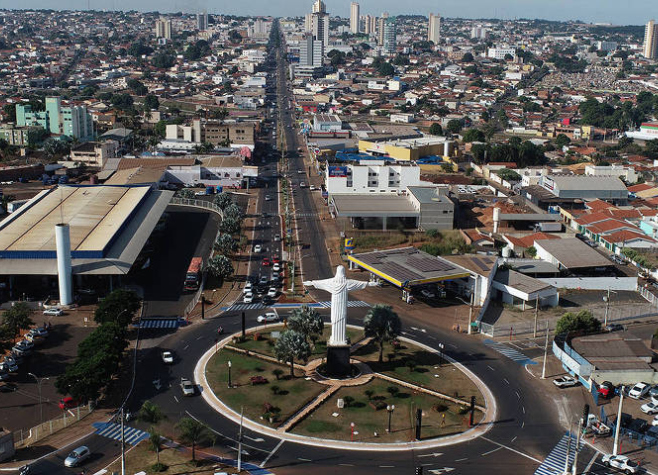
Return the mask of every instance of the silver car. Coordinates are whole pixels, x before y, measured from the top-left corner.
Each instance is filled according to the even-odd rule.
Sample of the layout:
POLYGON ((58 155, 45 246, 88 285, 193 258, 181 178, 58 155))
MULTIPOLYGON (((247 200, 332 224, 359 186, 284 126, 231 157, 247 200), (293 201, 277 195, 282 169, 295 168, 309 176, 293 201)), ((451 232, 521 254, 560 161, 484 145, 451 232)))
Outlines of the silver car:
POLYGON ((90 457, 91 453, 87 446, 80 446, 72 451, 67 457, 64 462, 65 467, 75 467, 81 464, 90 457))
POLYGON ((196 391, 195 386, 189 379, 185 378, 181 378, 180 386, 184 396, 194 396, 196 391))

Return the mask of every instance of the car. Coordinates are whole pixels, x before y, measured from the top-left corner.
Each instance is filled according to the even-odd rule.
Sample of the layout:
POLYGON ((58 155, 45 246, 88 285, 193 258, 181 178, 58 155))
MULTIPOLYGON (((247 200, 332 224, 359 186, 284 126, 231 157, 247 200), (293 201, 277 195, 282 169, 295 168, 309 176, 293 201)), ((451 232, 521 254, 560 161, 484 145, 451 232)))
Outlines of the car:
POLYGON ((280 264, 281 263, 280 259, 278 255, 274 255, 272 258, 272 263, 276 264, 280 264))
POLYGON ((194 396, 196 391, 195 386, 189 379, 185 378, 181 378, 180 385, 182 391, 184 396, 194 396))
POLYGON ((623 331, 624 329, 623 325, 615 323, 610 323, 612 324, 608 324, 605 328, 606 331, 611 332, 619 331, 623 331))
POLYGON ((300 188, 305 188, 306 186, 305 182, 300 182, 300 188))
POLYGON ((6 371, 0 371, 0 381, 5 381, 10 378, 10 374, 6 371))
POLYGON ((653 415, 654 414, 658 414, 658 404, 657 404, 653 402, 650 402, 643 404, 640 408, 642 412, 653 415))
POLYGON ((277 282, 279 281, 281 276, 279 272, 273 272, 271 276, 271 281, 273 282, 277 282))
POLYGON ((68 396, 61 399, 60 400, 58 405, 61 410, 65 410, 74 408, 79 406, 80 402, 76 399, 70 396, 68 396))
POLYGON ((628 474, 633 474, 639 472, 639 464, 631 459, 627 456, 621 455, 605 455, 602 459, 603 464, 609 467, 613 467, 621 470, 628 474))
POLYGON ((65 467, 76 467, 83 463, 87 459, 91 456, 91 450, 86 446, 80 446, 69 453, 64 462, 65 467))
POLYGON ((250 281, 246 283, 244 289, 243 287, 243 291, 246 295, 246 293, 252 293, 253 291, 253 283, 250 281))
POLYGON ((264 259, 263 257, 262 264, 264 266, 270 266, 271 264, 270 258, 266 257, 264 259))
POLYGON ((640 399, 648 393, 651 388, 651 386, 646 383, 637 383, 629 392, 628 396, 633 399, 640 399))
POLYGON ((36 327, 32 329, 27 333, 29 333, 34 334, 44 338, 48 336, 49 335, 48 330, 44 327, 36 327))
POLYGON ((599 386, 597 390, 599 395, 600 396, 604 398, 610 398, 614 396, 614 386, 611 382, 607 381, 603 381, 599 386))
POLYGON ((260 323, 267 323, 276 322, 280 319, 279 318, 278 314, 273 312, 268 312, 263 315, 259 315, 257 318, 257 322, 260 323))
POLYGON ((269 283, 269 279, 265 276, 261 276, 261 277, 259 281, 259 286, 263 286, 268 284, 269 283))
POLYGON ((576 378, 569 376, 564 376, 553 380, 553 384, 559 388, 565 388, 572 387, 576 386, 580 384, 578 380, 576 378))
POLYGON ((297 171, 297 175, 298 174, 302 175, 305 174, 304 170, 300 169, 298 169, 297 171))
POLYGON ((270 195, 265 195, 265 201, 271 201, 272 199, 270 195))
POLYGON ((253 249, 253 252, 256 253, 261 253, 262 251, 262 246, 260 244, 256 244, 253 249))
POLYGON ((174 360, 173 354, 169 351, 163 351, 161 357, 162 355, 162 359, 165 364, 173 364, 174 360))
POLYGON ((269 382, 268 381, 265 377, 258 375, 260 376, 254 376, 250 377, 250 384, 255 385, 263 384, 267 384, 269 382))
POLYGON ((43 315, 50 316, 61 316, 65 313, 60 309, 58 308, 50 308, 52 309, 47 309, 43 311, 43 315))
POLYGON ((34 348, 34 343, 31 342, 27 340, 22 340, 11 349, 14 350, 20 351, 24 353, 28 353, 32 351, 34 348))
POLYGON ((17 364, 21 364, 24 360, 23 354, 12 350, 8 356, 9 357, 11 357, 16 363, 17 364))
POLYGON ((652 399, 652 401, 654 397, 657 398, 658 398, 658 384, 650 389, 649 393, 648 393, 649 395, 652 399))
POLYGON ((247 292, 249 293, 245 293, 243 297, 243 303, 248 304, 253 303, 254 299, 254 296, 252 292, 247 292))
POLYGON ((276 297, 278 292, 276 288, 272 287, 268 290, 267 297, 274 298, 276 297))
POLYGON ((274 235, 274 241, 277 242, 281 241, 281 237, 278 233, 274 235))
POLYGON ((0 365, 0 371, 5 372, 12 374, 16 374, 17 373, 19 368, 18 367, 15 363, 16 362, 12 363, 5 361, 3 361, 0 365))
POLYGON ((310 185, 309 188, 310 191, 316 191, 317 189, 318 188, 314 185, 310 185))
POLYGON ((273 271, 278 272, 281 270, 281 265, 278 263, 277 263, 273 265, 272 268, 273 271))
POLYGON ((433 292, 427 289, 422 289, 420 292, 421 295, 425 298, 430 299, 434 299, 436 296, 433 292))
POLYGON ((18 365, 20 362, 11 354, 4 357, 3 362, 7 363, 11 365, 18 365))
POLYGON ((205 196, 206 194, 205 190, 203 191, 198 191, 193 194, 196 196, 205 196))

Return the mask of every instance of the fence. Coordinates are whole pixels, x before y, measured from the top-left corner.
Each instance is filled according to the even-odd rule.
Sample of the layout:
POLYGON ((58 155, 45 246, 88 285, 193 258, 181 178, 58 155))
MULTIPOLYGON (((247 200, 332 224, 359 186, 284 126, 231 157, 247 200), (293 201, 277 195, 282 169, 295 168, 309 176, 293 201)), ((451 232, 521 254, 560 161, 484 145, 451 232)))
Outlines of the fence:
POLYGON ((45 422, 26 430, 21 429, 13 432, 14 443, 17 448, 26 447, 32 445, 38 441, 57 432, 78 421, 88 415, 93 411, 92 403, 63 412, 62 416, 45 422))
POLYGON ((188 199, 173 197, 170 202, 171 205, 188 206, 206 209, 210 210, 217 213, 223 219, 223 211, 211 201, 188 199))
POLYGON ((646 299, 652 306, 657 307, 658 307, 658 297, 647 288, 643 287, 638 287, 638 291, 642 297, 646 299))

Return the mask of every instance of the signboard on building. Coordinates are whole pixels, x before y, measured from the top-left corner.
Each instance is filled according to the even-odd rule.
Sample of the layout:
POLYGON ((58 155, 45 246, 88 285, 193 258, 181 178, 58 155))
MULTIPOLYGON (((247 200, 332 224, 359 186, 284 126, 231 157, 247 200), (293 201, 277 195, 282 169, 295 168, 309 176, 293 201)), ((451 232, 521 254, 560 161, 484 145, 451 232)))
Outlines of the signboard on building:
POLYGON ((347 177, 348 169, 348 167, 340 166, 329 166, 328 170, 329 176, 330 178, 339 177, 347 177))

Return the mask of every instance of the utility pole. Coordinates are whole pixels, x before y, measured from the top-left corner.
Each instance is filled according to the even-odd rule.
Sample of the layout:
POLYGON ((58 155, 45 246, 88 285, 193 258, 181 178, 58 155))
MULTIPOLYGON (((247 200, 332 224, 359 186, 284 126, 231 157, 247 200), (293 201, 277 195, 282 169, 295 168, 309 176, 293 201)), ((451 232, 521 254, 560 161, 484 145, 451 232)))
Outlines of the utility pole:
POLYGON ((474 303, 475 285, 471 292, 469 310, 469 317, 467 334, 472 334, 472 323, 473 307, 474 303))
POLYGON ((566 453, 565 462, 564 473, 565 475, 569 474, 569 461, 571 448, 572 432, 572 423, 570 423, 570 429, 568 433, 567 449, 566 453))
POLYGON ((577 475, 577 466, 579 449, 580 441, 581 434, 583 426, 583 421, 582 417, 579 421, 577 428, 577 434, 575 451, 574 456, 574 460, 572 468, 572 475, 577 475))
POLYGON ((536 299, 535 312, 534 327, 533 334, 533 338, 537 338, 538 324, 539 303, 539 296, 537 293, 536 299))
POLYGON ((604 327, 607 326, 607 322, 609 310, 610 302, 610 289, 608 286, 607 293, 607 297, 604 298, 604 299, 606 303, 604 319, 604 327))
POLYGON ((121 465, 121 475, 125 475, 125 446, 124 419, 124 406, 122 406, 121 409, 121 465))
POLYGON ((238 455, 237 470, 239 474, 241 472, 242 456, 242 441, 243 421, 243 417, 244 407, 242 406, 241 410, 240 425, 238 439, 238 455))
POLYGON ((613 455, 618 455, 619 445, 619 439, 621 424, 621 418, 623 401, 625 386, 622 386, 620 392, 619 403, 616 422, 614 443, 613 446, 613 455))
POLYGON ((542 374, 541 379, 545 379, 546 377, 546 368, 547 356, 548 346, 549 328, 549 324, 547 320, 546 325, 546 329, 545 344, 543 362, 542 374))

